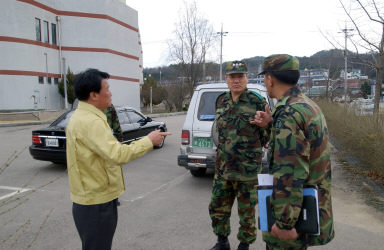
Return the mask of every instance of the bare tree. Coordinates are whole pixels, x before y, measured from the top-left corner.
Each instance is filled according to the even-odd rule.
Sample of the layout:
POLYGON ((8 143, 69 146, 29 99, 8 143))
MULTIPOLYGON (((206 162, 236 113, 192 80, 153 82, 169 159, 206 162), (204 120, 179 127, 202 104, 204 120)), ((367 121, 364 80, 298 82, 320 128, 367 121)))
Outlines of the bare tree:
POLYGON ((376 81, 374 107, 374 114, 378 120, 379 109, 382 79, 382 75, 384 67, 383 63, 384 55, 384 3, 377 0, 351 0, 351 7, 347 8, 343 1, 339 0, 340 3, 344 11, 352 23, 358 35, 350 38, 350 40, 355 48, 356 56, 360 63, 368 66, 377 71, 376 72, 376 81), (371 55, 371 60, 364 59, 359 53, 361 50, 371 55))
POLYGON ((174 107, 177 111, 181 111, 183 107, 187 93, 186 94, 187 91, 185 87, 186 84, 181 83, 177 82, 173 82, 175 83, 171 83, 164 87, 166 91, 167 94, 165 96, 164 102, 168 110, 172 111, 174 107))
POLYGON ((201 75, 203 63, 205 63, 205 58, 210 49, 212 48, 216 38, 212 25, 198 12, 196 2, 188 3, 184 1, 184 11, 181 12, 178 23, 176 23, 175 38, 168 41, 170 60, 179 65, 182 76, 186 78, 189 93, 191 96, 198 80, 201 75))

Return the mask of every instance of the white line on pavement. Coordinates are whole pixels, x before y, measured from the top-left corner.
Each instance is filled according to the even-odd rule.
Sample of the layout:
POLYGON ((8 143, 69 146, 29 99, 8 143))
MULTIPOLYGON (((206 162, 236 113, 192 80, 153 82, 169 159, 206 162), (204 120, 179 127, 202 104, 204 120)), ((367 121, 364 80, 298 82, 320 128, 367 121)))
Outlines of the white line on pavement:
POLYGON ((151 194, 159 190, 165 186, 169 185, 176 182, 180 181, 186 176, 188 172, 185 173, 168 182, 163 184, 156 188, 144 194, 132 199, 123 199, 119 198, 119 200, 125 201, 132 202, 142 199, 151 194))
POLYGON ((0 189, 11 190, 15 192, 12 192, 6 195, 2 196, 0 196, 0 200, 2 200, 8 198, 17 194, 19 194, 30 190, 32 189, 22 188, 14 187, 4 186, 0 186, 0 189))

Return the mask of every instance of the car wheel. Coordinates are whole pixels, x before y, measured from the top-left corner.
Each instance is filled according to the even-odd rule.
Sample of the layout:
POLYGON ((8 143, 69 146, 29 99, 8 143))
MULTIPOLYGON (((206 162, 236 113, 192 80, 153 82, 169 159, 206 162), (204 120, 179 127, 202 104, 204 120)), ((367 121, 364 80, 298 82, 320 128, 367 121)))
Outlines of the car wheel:
MULTIPOLYGON (((159 149, 163 147, 165 140, 165 136, 164 138, 160 144, 156 146, 154 146, 155 149, 159 149)), ((165 132, 163 131, 165 130, 161 129, 160 128, 161 132, 165 132)))
POLYGON ((163 147, 165 139, 165 137, 160 144, 156 146, 154 146, 155 149, 159 149, 163 147))
POLYGON ((206 172, 206 168, 199 168, 195 169, 190 169, 191 174, 195 177, 200 177, 204 176, 206 172))

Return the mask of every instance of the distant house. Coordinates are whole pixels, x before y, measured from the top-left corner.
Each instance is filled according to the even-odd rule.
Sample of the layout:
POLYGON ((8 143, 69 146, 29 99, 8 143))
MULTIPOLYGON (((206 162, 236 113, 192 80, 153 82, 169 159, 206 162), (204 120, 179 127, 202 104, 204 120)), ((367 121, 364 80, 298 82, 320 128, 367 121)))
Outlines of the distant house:
MULTIPOLYGON (((364 75, 361 74, 361 70, 359 69, 353 69, 349 72, 347 72, 347 79, 360 79, 364 80, 368 79, 368 76, 364 75)), ((345 71, 343 70, 341 70, 340 74, 340 78, 345 78, 345 71)))
MULTIPOLYGON (((347 88, 350 89, 360 89, 360 88, 363 83, 364 82, 358 79, 348 79, 347 82, 347 88)), ((339 77, 338 82, 338 87, 340 88, 344 88, 345 84, 344 86, 345 82, 344 79, 340 79, 339 77)))
POLYGON ((325 86, 327 81, 329 80, 329 71, 326 69, 303 69, 305 70, 300 70, 300 77, 298 81, 298 85, 302 87, 303 89, 308 90, 313 86, 325 86))
POLYGON ((127 6, 124 1, 114 0, 67 0, 63 1, 51 0, 1 0, 0 7, 3 11, 0 17, 1 28, 0 41, 0 110, 51 109, 63 109, 63 100, 58 91, 58 83, 63 73, 63 59, 72 72, 77 73, 88 68, 95 68, 108 72, 111 76, 109 83, 113 95, 112 100, 115 105, 127 105, 140 108, 140 89, 139 84, 143 82, 142 75, 142 51, 139 33, 137 11, 127 6))

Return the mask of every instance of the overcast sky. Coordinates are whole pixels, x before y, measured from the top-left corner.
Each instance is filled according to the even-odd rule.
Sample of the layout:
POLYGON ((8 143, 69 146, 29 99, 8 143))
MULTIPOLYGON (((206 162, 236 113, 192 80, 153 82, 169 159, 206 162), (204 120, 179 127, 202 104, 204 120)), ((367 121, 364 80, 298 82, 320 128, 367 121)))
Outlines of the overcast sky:
MULTIPOLYGON (((318 51, 333 48, 318 30, 331 34, 343 44, 343 34, 339 32, 344 28, 347 18, 337 0, 231 0, 196 0, 199 11, 210 21, 216 31, 220 31, 221 25, 228 34, 223 41, 223 61, 241 59, 256 56, 267 56, 274 53, 286 53, 298 56, 310 56, 318 51)), ((144 67, 155 67, 169 64, 168 55, 167 39, 172 38, 176 23, 184 7, 184 0, 126 0, 127 5, 138 11, 139 19, 139 26, 143 49, 143 61, 144 67)), ((220 47, 217 45, 217 50, 211 56, 210 61, 219 62, 219 55, 220 47)))

